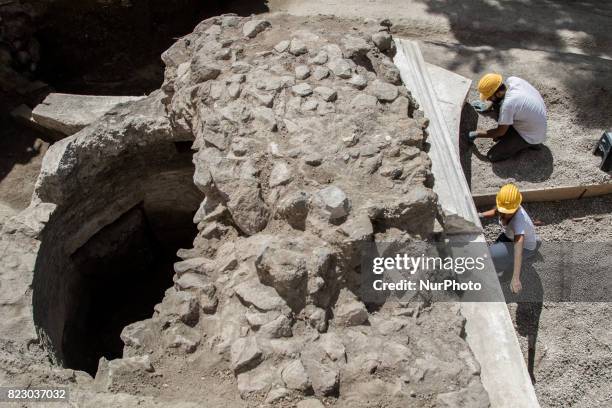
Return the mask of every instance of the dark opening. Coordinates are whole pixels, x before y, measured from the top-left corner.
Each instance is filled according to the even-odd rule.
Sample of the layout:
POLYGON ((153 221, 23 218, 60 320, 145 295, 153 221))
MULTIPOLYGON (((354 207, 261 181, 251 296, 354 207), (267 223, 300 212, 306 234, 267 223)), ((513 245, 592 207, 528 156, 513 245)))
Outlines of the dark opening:
POLYGON ((122 356, 123 345, 119 335, 126 325, 151 317, 154 305, 160 302, 166 289, 172 286, 173 263, 177 261, 176 252, 179 248, 191 247, 193 239, 197 231, 192 221, 193 213, 183 214, 162 213, 148 214, 144 205, 139 205, 121 216, 118 220, 102 229, 83 246, 71 256, 77 276, 70 290, 77 306, 67 318, 62 343, 67 367, 82 370, 95 375, 100 357, 114 359, 122 356))
POLYGON ((163 66, 160 56, 178 38, 191 32, 196 25, 205 18, 224 13, 233 12, 246 15, 268 11, 264 1, 222 1, 178 0, 174 1, 160 0, 127 0, 111 2, 103 5, 99 1, 87 0, 60 0, 47 3, 37 19, 35 37, 40 44, 40 61, 34 75, 53 86, 57 91, 71 93, 104 94, 143 94, 159 88, 163 81, 163 66))

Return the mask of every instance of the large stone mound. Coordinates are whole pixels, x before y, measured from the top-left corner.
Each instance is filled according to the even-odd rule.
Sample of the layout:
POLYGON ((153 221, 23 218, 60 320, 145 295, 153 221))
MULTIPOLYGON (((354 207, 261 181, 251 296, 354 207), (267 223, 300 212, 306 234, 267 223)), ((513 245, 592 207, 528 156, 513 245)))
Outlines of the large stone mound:
POLYGON ((431 238, 437 210, 428 157, 423 150, 427 123, 402 85, 390 57, 393 52, 387 25, 368 24, 350 33, 306 29, 288 32, 279 22, 226 16, 206 20, 162 55, 166 64, 165 103, 173 125, 194 136, 195 183, 206 196, 195 217, 199 232, 193 249, 180 254, 185 260, 175 265, 175 287, 169 290, 153 321, 164 328, 166 344, 188 353, 200 346, 224 357, 237 380, 237 389, 243 399, 273 404, 310 395, 346 406, 404 406, 448 392, 437 402, 471 399, 486 404, 487 398, 479 382, 477 365, 461 338, 462 318, 437 306, 427 312, 434 321, 422 329, 414 310, 388 305, 372 314, 358 297, 360 244, 389 236, 407 242, 431 238), (181 304, 182 314, 173 316, 171 304, 181 304), (201 313, 199 320, 192 316, 192 307, 201 313), (422 338, 427 329, 433 338, 422 338))
MULTIPOLYGON (((106 226, 118 219, 152 218, 176 208, 184 215, 197 195, 185 184, 184 142, 193 140, 194 183, 205 196, 193 218, 198 231, 191 248, 178 251, 181 261, 174 264, 174 283, 149 319, 128 325, 122 330, 123 359, 100 360, 94 382, 78 378, 79 398, 111 404, 103 395, 137 394, 139 403, 152 407, 161 400, 192 402, 206 406, 330 406, 371 407, 488 406, 488 397, 480 382, 480 369, 463 338, 464 320, 456 307, 439 303, 365 304, 359 296, 361 244, 376 240, 408 243, 431 239, 438 211, 428 155, 423 151, 428 123, 401 82, 391 58, 394 52, 388 21, 326 24, 325 19, 310 21, 277 14, 267 20, 226 15, 205 20, 163 54, 166 70, 162 91, 110 113, 89 127, 51 147, 30 208, 4 233, 19 234, 31 247, 23 276, 33 276, 33 293, 23 284, 11 300, 23 323, 8 326, 19 339, 30 341, 34 326, 27 320, 29 300, 34 299, 35 328, 42 345, 56 362, 64 364, 73 353, 65 339, 76 303, 72 283, 80 256, 100 253, 102 238, 117 236, 131 225, 106 226), (171 159, 177 162, 175 168, 163 165, 171 159)), ((161 225, 158 236, 165 236, 168 225, 161 225)))

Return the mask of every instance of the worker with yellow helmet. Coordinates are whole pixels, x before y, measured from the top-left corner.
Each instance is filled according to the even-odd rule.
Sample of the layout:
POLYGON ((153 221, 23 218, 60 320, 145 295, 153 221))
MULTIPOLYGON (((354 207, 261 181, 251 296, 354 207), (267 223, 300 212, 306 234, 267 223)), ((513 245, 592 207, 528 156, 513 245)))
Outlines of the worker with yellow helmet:
POLYGON ((521 205, 522 196, 517 186, 513 184, 505 184, 499 191, 496 197, 496 207, 488 211, 478 214, 482 217, 489 218, 498 215, 500 226, 504 229, 490 249, 492 260, 498 273, 508 272, 512 271, 512 277, 510 287, 513 293, 519 293, 522 289, 520 275, 523 260, 534 256, 541 242, 535 231, 534 223, 521 205))
POLYGON ((492 138, 496 143, 487 153, 488 159, 492 162, 505 160, 528 148, 538 149, 546 139, 547 126, 546 109, 542 96, 533 86, 523 79, 513 76, 509 77, 504 81, 502 75, 495 73, 488 73, 481 78, 478 84, 481 102, 472 104, 479 113, 489 112, 498 123, 496 128, 485 130, 474 130, 465 135, 471 144, 478 138, 492 138))

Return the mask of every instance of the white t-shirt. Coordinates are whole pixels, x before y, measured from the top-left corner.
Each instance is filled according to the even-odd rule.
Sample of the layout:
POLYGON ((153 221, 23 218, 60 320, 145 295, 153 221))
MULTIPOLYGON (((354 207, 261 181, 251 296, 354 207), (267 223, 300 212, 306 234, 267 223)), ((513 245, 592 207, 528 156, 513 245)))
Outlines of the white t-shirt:
POLYGON ((516 77, 508 77, 505 82, 507 88, 506 93, 500 108, 498 125, 512 125, 518 132, 522 136, 524 140, 531 144, 538 144, 543 143, 546 139, 547 124, 545 104, 540 94, 533 86, 523 79, 516 77))
POLYGON ((539 239, 535 231, 534 225, 531 219, 521 205, 515 214, 507 225, 503 225, 500 218, 500 224, 505 234, 509 239, 514 240, 514 235, 524 235, 524 248, 530 250, 535 250, 539 239))

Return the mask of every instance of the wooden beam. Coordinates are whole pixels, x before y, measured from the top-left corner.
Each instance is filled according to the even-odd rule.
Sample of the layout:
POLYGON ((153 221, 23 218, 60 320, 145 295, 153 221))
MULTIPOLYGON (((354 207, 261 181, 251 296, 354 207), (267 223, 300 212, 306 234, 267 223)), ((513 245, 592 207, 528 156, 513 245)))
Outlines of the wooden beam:
MULTIPOLYGON (((553 187, 538 189, 533 189, 521 190, 523 202, 543 202, 568 200, 612 194, 612 183, 605 183, 601 184, 597 184, 570 186, 553 187)), ((496 193, 490 193, 486 194, 473 194, 474 204, 478 207, 490 205, 495 205, 495 201, 496 193)))

